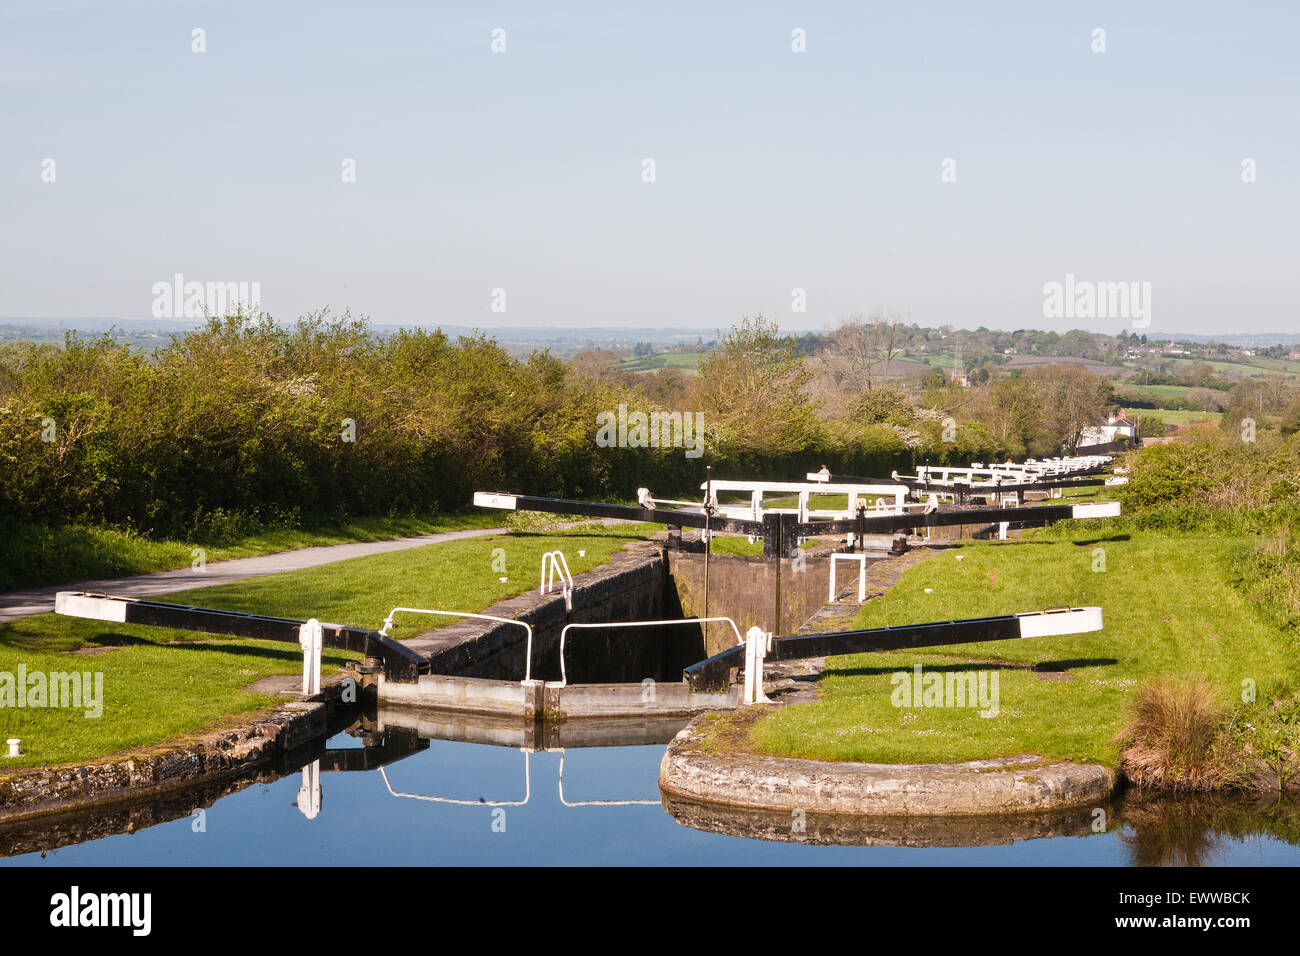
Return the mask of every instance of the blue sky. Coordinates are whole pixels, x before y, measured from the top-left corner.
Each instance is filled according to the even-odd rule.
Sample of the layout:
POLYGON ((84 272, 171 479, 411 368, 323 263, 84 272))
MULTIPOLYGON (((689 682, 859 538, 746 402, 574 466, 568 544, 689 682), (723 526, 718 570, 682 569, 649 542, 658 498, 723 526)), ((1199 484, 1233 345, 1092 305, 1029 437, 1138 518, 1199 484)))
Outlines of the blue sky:
POLYGON ((282 320, 325 306, 399 324, 724 327, 760 311, 789 328, 821 328, 879 306, 924 325, 1120 329, 1124 321, 1044 319, 1042 285, 1065 278, 1151 282, 1152 331, 1300 331, 1296 289, 1300 153, 1300 5, 1285 3, 805 3, 801 4, 85 3, 0 2, 0 316, 149 318, 156 281, 259 281, 263 306, 282 320), (806 312, 792 312, 792 289, 806 289, 806 312), (1256 161, 1257 181, 1242 183, 1242 159, 1256 161), (806 53, 791 51, 793 29, 806 30, 806 53), (191 52, 193 29, 205 30, 206 53, 191 52), (955 159, 956 182, 940 181, 944 159, 955 159), (505 29, 505 53, 491 51, 493 29, 505 29), (356 160, 356 182, 341 181, 344 159, 356 160), (490 311, 496 288, 506 290, 506 312, 490 311), (1105 53, 1092 52, 1094 28, 1105 29, 1105 53), (53 158, 56 180, 42 183, 42 160, 53 158), (655 160, 655 182, 642 182, 643 159, 655 160))

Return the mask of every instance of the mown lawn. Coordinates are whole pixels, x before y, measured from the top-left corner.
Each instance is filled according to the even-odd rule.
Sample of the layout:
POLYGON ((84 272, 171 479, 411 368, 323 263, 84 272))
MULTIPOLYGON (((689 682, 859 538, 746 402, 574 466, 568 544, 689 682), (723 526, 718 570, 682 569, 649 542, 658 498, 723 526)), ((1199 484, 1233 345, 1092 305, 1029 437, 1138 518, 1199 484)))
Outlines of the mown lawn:
MULTIPOLYGON (((0 738, 21 737, 25 757, 3 762, 8 767, 89 760, 207 729, 227 717, 271 705, 271 697, 242 689, 265 675, 301 673, 301 653, 297 645, 243 640, 149 627, 108 624, 47 614, 0 624, 0 671, 16 675, 21 664, 30 673, 79 671, 103 674, 102 715, 88 719, 82 710, 0 707, 0 738), (69 652, 105 646, 112 650, 90 654, 69 652)), ((624 525, 578 535, 512 534, 448 542, 404 551, 361 558, 233 584, 177 592, 160 600, 305 619, 313 616, 334 623, 379 627, 390 610, 399 605, 475 612, 536 587, 542 553, 561 548, 574 575, 602 564, 628 540, 653 533, 651 525, 624 525)), ((392 633, 399 638, 454 622, 454 618, 402 616, 392 633)), ((335 671, 350 655, 326 650, 326 673, 335 671)))
POLYGON ((502 524, 502 516, 479 510, 471 513, 437 514, 420 517, 383 517, 353 518, 315 528, 270 530, 242 536, 220 544, 148 537, 130 530, 81 525, 45 526, 10 520, 0 521, 0 591, 178 569, 191 565, 196 556, 194 548, 202 548, 206 562, 268 554, 314 546, 374 541, 452 530, 493 527, 502 524))
POLYGON ((1155 676, 1206 677, 1220 690, 1226 705, 1239 701, 1243 679, 1255 680, 1262 700, 1267 689, 1298 678, 1295 639, 1267 625, 1244 594, 1232 586, 1233 566, 1244 560, 1253 542, 1247 538, 1167 537, 1138 533, 1093 541, 1081 526, 1071 539, 1034 538, 1004 543, 968 543, 938 554, 907 571, 889 594, 866 605, 856 620, 859 627, 884 626, 1030 611, 1061 604, 1101 606, 1105 617, 1104 631, 1069 637, 991 642, 944 649, 941 653, 888 653, 831 658, 821 701, 783 708, 755 724, 752 741, 762 751, 821 759, 888 762, 937 762, 1032 752, 1050 757, 1117 764, 1118 752, 1112 738, 1125 720, 1125 706, 1137 686, 1155 676), (961 671, 996 669, 1000 713, 984 718, 975 707, 894 707, 890 675, 916 665, 961 671), (1014 665, 1040 665, 1057 673, 1042 675, 1014 665))

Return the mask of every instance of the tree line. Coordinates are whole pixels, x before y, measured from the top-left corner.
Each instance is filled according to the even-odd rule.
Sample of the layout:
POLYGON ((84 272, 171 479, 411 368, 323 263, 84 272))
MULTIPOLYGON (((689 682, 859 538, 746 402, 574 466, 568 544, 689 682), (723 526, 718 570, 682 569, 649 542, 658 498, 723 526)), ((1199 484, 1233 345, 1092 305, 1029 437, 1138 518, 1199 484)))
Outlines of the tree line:
POLYGON ((604 379, 541 352, 517 359, 486 335, 452 339, 438 330, 414 329, 380 337, 364 320, 315 313, 286 326, 263 314, 216 318, 149 354, 115 343, 109 334, 89 339, 69 334, 61 346, 10 343, 0 349, 0 516, 47 523, 74 521, 133 528, 145 534, 203 537, 314 523, 343 516, 417 513, 465 507, 477 489, 580 498, 631 498, 639 485, 689 494, 712 463, 716 474, 795 477, 826 464, 837 470, 876 475, 913 467, 920 458, 956 461, 1002 451, 984 430, 962 427, 945 442, 939 420, 902 430, 878 422, 826 423, 802 390, 808 371, 774 329, 760 320, 733 331, 710 353, 690 394, 657 394, 651 384, 604 379), (597 416, 622 404, 641 410, 702 411, 706 420, 705 455, 689 459, 680 448, 602 447, 595 442, 597 416))

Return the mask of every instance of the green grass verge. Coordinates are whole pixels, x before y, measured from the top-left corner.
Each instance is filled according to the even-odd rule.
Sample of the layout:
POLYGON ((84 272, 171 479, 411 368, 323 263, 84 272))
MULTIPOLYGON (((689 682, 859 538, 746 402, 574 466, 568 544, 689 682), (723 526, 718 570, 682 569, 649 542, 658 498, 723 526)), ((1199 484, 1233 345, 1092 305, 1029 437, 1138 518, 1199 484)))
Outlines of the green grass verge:
MULTIPOLYGON (((72 670, 103 673, 103 715, 93 719, 71 709, 0 708, 0 738, 21 737, 26 756, 2 764, 11 767, 90 760, 203 730, 228 717, 268 706, 274 698, 242 689, 263 676, 301 673, 301 654, 296 645, 197 635, 193 632, 105 623, 44 614, 0 625, 0 672, 66 672, 72 670), (95 647, 114 648, 100 654, 76 654, 68 652, 95 647)), ((646 525, 626 525, 579 535, 505 535, 448 542, 405 551, 358 558, 300 571, 168 595, 162 600, 306 619, 313 616, 332 622, 378 627, 391 608, 399 605, 475 612, 536 587, 542 553, 561 548, 575 576, 606 562, 626 541, 653 533, 646 525)), ((454 622, 453 618, 402 616, 392 633, 399 638, 454 622)), ((326 673, 336 670, 351 654, 326 651, 326 673)))
POLYGON ((194 549, 203 547, 205 560, 214 561, 287 551, 306 547, 381 540, 452 530, 500 526, 502 515, 477 511, 470 513, 390 518, 353 518, 317 528, 268 530, 219 544, 151 538, 129 530, 80 525, 44 526, 8 519, 0 520, 0 591, 177 569, 189 566, 195 558, 194 549))
POLYGON ((819 759, 885 762, 942 762, 1030 752, 1056 758, 1117 764, 1119 754, 1112 738, 1123 723, 1130 694, 1148 678, 1206 676, 1231 707, 1248 677, 1262 689, 1296 681, 1296 638, 1269 625, 1246 594, 1232 585, 1236 567, 1247 559, 1253 541, 1247 538, 1178 536, 1172 539, 1142 532, 1096 540, 1076 524, 1070 538, 1036 538, 1010 543, 972 543, 941 553, 907 571, 889 594, 866 605, 855 622, 862 627, 917 623, 1033 610, 1063 604, 1102 606, 1105 630, 1079 636, 966 645, 936 653, 891 653, 832 658, 824 679, 825 695, 819 702, 785 708, 756 723, 752 741, 763 752, 819 759), (891 675, 916 665, 964 671, 995 668, 999 679, 999 714, 984 718, 976 708, 893 706, 891 675), (1073 679, 1048 679, 1021 667, 968 663, 971 659, 1059 667, 1073 679), (1104 571, 1092 570, 1104 559, 1104 571))

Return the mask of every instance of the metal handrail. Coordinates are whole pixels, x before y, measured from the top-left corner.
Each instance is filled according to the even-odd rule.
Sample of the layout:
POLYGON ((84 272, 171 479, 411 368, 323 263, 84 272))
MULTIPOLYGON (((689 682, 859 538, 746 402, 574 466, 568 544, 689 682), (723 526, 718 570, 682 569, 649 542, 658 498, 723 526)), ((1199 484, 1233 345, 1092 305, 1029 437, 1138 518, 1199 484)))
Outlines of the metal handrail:
POLYGON ((553 586, 555 577, 558 571, 566 604, 566 610, 572 611, 572 597, 574 586, 573 579, 568 567, 564 553, 558 550, 545 553, 542 557, 541 572, 539 580, 539 594, 546 595, 553 586))
POLYGON ((575 628, 584 629, 605 629, 627 627, 665 626, 672 625, 719 622, 725 621, 730 624, 737 637, 737 645, 746 643, 734 621, 731 617, 707 617, 649 621, 598 623, 569 623, 562 629, 560 643, 561 687, 567 686, 567 673, 565 663, 565 644, 568 631, 575 628))
POLYGON ((398 607, 391 610, 378 633, 386 637, 393 624, 393 617, 400 612, 430 614, 443 616, 466 617, 516 625, 525 628, 527 636, 526 649, 526 664, 524 681, 531 681, 531 658, 533 639, 533 630, 529 624, 522 621, 478 613, 406 607, 398 607))

